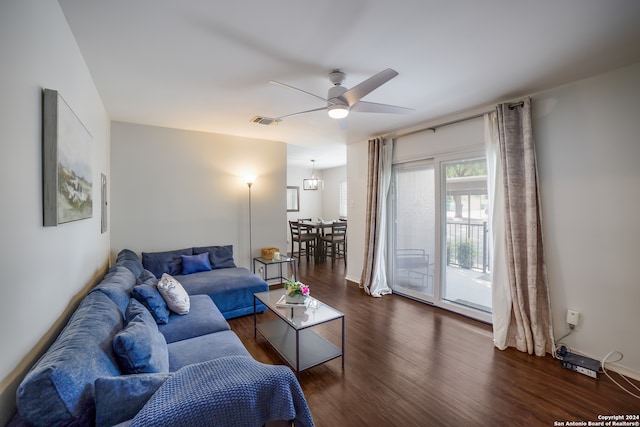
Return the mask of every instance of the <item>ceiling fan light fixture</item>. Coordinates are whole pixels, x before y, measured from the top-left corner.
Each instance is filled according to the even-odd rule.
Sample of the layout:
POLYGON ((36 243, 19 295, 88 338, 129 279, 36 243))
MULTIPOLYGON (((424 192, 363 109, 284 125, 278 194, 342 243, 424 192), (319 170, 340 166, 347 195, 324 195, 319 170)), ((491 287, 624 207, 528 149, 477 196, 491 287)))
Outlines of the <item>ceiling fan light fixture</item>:
POLYGON ((335 104, 336 105, 331 105, 327 107, 329 117, 333 118, 334 119, 339 119, 347 117, 349 113, 349 107, 345 105, 335 104))

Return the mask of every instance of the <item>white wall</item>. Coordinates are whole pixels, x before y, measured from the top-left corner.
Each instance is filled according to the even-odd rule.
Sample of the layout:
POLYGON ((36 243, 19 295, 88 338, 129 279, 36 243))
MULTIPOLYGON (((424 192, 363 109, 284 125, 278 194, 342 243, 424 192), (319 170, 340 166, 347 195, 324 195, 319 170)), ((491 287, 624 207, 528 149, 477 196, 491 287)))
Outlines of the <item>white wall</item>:
MULTIPOLYGON (((640 211, 640 103, 640 63, 613 72, 533 95, 534 133, 537 148, 544 235, 555 334, 557 338, 565 333, 565 309, 570 308, 581 312, 581 321, 574 334, 563 341, 575 351, 596 358, 603 358, 610 350, 620 350, 625 358, 617 366, 620 371, 640 378, 640 343, 637 339, 637 327, 640 323, 640 311, 637 307, 640 296, 640 288, 637 265, 639 256, 640 226, 635 214, 640 211)), ((359 282, 363 262, 367 167, 367 142, 347 146, 350 234, 347 279, 359 282)), ((415 135, 404 140, 423 139, 422 151, 433 150, 432 138, 450 128, 441 128, 434 134, 428 132, 415 135)), ((420 157, 420 145, 413 145, 398 157, 404 160, 420 157)))
POLYGON ((625 355, 620 365, 640 373, 640 345, 637 328, 640 323, 640 280, 638 274, 640 227, 637 217, 640 204, 640 63, 619 70, 533 96, 534 136, 536 140, 540 183, 544 237, 555 331, 558 337, 566 331, 564 319, 567 307, 579 311, 581 316, 576 332, 565 340, 568 346, 593 357, 602 358, 611 350, 619 350, 625 355))
POLYGON ((3 154, 0 158, 0 198, 3 202, 0 226, 0 269, 2 273, 0 307, 0 341, 3 347, 0 356, 0 425, 4 425, 15 410, 15 388, 37 355, 41 352, 75 303, 78 296, 97 281, 107 266, 109 251, 109 234, 100 232, 100 173, 109 176, 109 120, 88 70, 57 1, 53 0, 22 0, 0 2, 0 84, 2 96, 0 100, 0 142, 3 154), (92 218, 54 227, 42 227, 42 88, 55 89, 59 92, 93 136, 93 189, 94 209, 92 218))
POLYGON ((112 220, 111 248, 112 256, 125 247, 138 252, 168 250, 194 246, 233 244, 236 265, 251 268, 249 253, 249 192, 245 178, 250 175, 257 177, 251 189, 252 222, 251 227, 253 256, 260 256, 262 247, 285 247, 286 188, 286 148, 285 143, 117 122, 113 122, 111 132, 112 140, 113 196, 111 204, 112 220))
POLYGON ((325 185, 324 190, 322 193, 322 218, 326 220, 335 220, 339 218, 339 183, 347 180, 346 166, 323 169, 322 173, 325 185))
POLYGON ((368 151, 368 142, 365 141, 357 144, 351 144, 347 146, 347 170, 348 220, 348 243, 346 279, 353 282, 360 283, 360 280, 364 263, 365 228, 367 195, 368 151))

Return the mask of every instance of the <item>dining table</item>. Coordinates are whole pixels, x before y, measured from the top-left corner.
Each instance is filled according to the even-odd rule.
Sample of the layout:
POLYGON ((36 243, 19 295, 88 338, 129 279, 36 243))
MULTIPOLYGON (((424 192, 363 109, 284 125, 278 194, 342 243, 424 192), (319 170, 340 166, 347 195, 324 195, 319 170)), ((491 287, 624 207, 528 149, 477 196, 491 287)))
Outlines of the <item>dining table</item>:
POLYGON ((325 257, 324 254, 324 247, 320 238, 320 236, 325 236, 325 229, 331 229, 333 224, 337 222, 344 222, 337 220, 324 220, 320 219, 318 220, 305 220, 299 221, 300 226, 303 227, 311 232, 316 233, 317 235, 315 243, 316 250, 314 252, 314 262, 319 263, 323 262, 325 257))

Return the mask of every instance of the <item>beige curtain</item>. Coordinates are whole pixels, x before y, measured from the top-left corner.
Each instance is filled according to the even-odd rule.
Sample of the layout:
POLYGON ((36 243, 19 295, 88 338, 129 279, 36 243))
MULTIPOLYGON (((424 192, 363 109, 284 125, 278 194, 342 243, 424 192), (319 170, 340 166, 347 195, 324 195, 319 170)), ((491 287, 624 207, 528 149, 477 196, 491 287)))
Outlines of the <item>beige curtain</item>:
POLYGON ((387 234, 387 197, 391 179, 392 158, 394 139, 387 139, 377 138, 369 141, 368 152, 368 172, 365 239, 365 258, 360 285, 369 295, 376 297, 393 293, 387 282, 385 249, 387 234))
POLYGON ((505 345, 530 354, 541 356, 548 352, 553 354, 554 348, 549 292, 544 255, 534 141, 531 118, 531 100, 528 98, 517 104, 502 104, 497 106, 500 153, 503 169, 505 216, 506 259, 512 304, 510 319, 507 330, 505 345))

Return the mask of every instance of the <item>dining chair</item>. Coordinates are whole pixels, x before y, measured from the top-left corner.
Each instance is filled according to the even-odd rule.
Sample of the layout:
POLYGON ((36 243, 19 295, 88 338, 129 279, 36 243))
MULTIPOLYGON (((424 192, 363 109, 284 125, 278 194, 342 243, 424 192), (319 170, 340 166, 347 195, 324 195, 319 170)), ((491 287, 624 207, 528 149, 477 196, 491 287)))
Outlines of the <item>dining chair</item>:
POLYGON ((322 243, 325 258, 330 256, 332 260, 332 266, 336 259, 344 259, 344 263, 346 267, 347 242, 346 238, 347 228, 347 223, 344 221, 337 221, 331 224, 331 232, 318 237, 322 243))
POLYGON ((304 255, 309 262, 309 257, 313 254, 316 248, 318 235, 315 233, 309 232, 309 229, 303 226, 297 221, 289 221, 291 236, 291 257, 296 257, 300 260, 304 255), (295 250, 295 244, 298 243, 298 251, 295 250))

